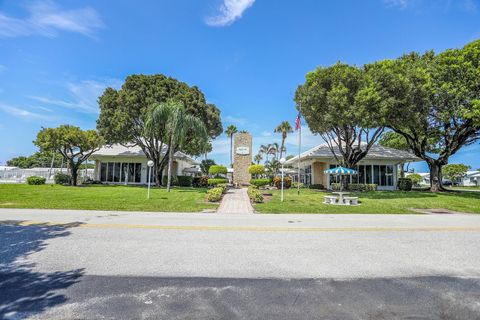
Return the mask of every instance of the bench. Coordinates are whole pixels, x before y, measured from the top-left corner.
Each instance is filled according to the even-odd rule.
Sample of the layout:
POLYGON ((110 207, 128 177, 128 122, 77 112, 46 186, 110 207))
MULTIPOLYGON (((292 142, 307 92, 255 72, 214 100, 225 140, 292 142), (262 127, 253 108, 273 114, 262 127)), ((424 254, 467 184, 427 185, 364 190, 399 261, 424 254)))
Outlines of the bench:
POLYGON ((358 197, 343 197, 345 205, 358 205, 358 197))
POLYGON ((324 199, 324 203, 327 204, 336 204, 337 202, 337 197, 335 196, 325 196, 324 199))

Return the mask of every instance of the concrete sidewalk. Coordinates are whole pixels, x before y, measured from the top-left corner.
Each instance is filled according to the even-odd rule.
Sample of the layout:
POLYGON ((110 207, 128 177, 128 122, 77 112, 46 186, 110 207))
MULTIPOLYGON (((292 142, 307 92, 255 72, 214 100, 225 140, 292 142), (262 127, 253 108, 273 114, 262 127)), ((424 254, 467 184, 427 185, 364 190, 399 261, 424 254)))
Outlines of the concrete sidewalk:
POLYGON ((229 214, 245 214, 254 213, 254 210, 250 202, 249 198, 247 194, 247 190, 243 188, 239 189, 229 189, 224 196, 220 205, 216 213, 229 214))

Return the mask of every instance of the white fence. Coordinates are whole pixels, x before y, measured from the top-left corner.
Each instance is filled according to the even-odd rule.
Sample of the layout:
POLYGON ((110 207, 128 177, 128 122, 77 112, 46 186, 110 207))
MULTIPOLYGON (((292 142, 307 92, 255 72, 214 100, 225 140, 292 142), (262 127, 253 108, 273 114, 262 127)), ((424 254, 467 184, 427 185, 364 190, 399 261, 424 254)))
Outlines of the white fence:
MULTIPOLYGON (((53 183, 55 174, 60 172, 62 173, 69 174, 68 169, 64 168, 38 168, 26 169, 15 168, 11 169, 6 169, 0 170, 0 183, 25 183, 27 178, 31 176, 38 176, 43 177, 47 179, 47 183, 53 183)), ((86 177, 93 180, 94 169, 82 169, 78 171, 79 177, 84 179, 86 177)))

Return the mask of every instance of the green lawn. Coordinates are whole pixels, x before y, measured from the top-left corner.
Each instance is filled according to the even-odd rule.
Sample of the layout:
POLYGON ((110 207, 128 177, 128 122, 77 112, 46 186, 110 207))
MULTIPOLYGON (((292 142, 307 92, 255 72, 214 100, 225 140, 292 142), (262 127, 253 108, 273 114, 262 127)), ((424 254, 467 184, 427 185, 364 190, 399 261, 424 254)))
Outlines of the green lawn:
POLYGON ((254 206, 257 211, 263 213, 378 213, 395 214, 416 213, 410 208, 423 209, 433 209, 440 208, 463 212, 480 213, 480 193, 468 192, 456 192, 435 194, 435 193, 416 191, 407 192, 395 191, 382 191, 359 193, 352 193, 351 196, 358 196, 362 204, 358 206, 347 206, 327 205, 322 203, 326 193, 316 191, 307 189, 301 189, 301 194, 297 196, 297 190, 290 189, 285 191, 285 201, 281 204, 279 191, 272 191, 273 197, 270 201, 260 204, 254 206))
POLYGON ((109 210, 136 211, 188 212, 197 212, 206 209, 216 209, 218 205, 205 203, 206 189, 186 188, 175 188, 168 194, 165 189, 151 189, 151 199, 147 200, 147 189, 143 187, 115 186, 105 186, 101 185, 74 187, 51 185, 32 186, 24 184, 0 184, 0 208, 29 208, 62 209, 109 210))
POLYGON ((480 190, 480 186, 455 186, 451 187, 446 187, 447 189, 458 190, 480 190))

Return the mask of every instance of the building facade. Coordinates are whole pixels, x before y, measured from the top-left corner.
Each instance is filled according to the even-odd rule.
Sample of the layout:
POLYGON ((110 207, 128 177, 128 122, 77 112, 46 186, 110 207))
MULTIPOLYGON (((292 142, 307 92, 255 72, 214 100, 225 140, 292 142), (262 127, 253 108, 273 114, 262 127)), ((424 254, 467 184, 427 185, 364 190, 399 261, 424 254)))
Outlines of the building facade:
MULTIPOLYGON (((376 184, 379 190, 395 190, 397 185, 399 165, 408 162, 421 161, 410 153, 405 151, 373 145, 366 157, 353 169, 357 170, 359 174, 348 176, 350 183, 371 184, 376 184)), ((305 152, 300 155, 300 179, 297 174, 292 174, 293 181, 299 181, 307 185, 316 184, 321 184, 331 190, 331 183, 340 183, 340 176, 325 174, 324 171, 338 166, 338 162, 333 155, 329 147, 326 143, 315 147, 305 152)), ((286 164, 298 170, 298 156, 288 160, 286 164)), ((333 149, 340 160, 341 155, 337 147, 333 149)))
MULTIPOLYGON (((128 184, 139 185, 148 183, 148 160, 141 148, 137 146, 123 146, 119 144, 115 144, 110 146, 104 146, 98 151, 92 154, 88 160, 95 160, 94 179, 103 183, 114 184, 128 184)), ((174 156, 173 169, 174 176, 191 175, 198 171, 198 163, 193 159, 181 152, 176 152, 174 156)), ((154 176, 152 173, 152 183, 154 180, 154 176)), ((163 152, 167 152, 165 146, 163 152)), ((164 171, 164 175, 168 174, 164 171)))

